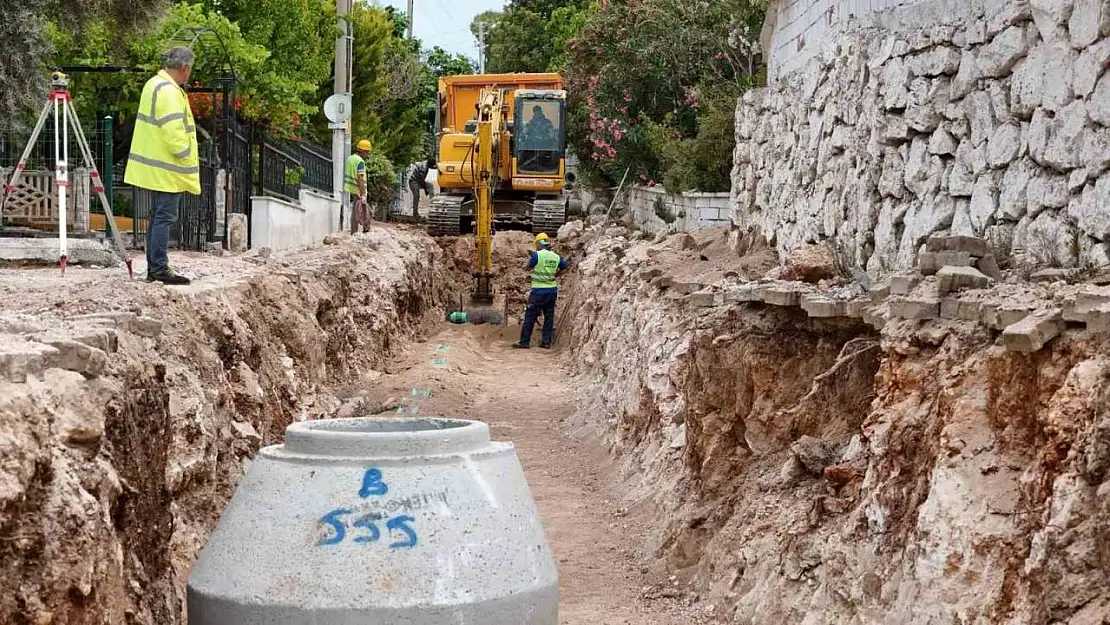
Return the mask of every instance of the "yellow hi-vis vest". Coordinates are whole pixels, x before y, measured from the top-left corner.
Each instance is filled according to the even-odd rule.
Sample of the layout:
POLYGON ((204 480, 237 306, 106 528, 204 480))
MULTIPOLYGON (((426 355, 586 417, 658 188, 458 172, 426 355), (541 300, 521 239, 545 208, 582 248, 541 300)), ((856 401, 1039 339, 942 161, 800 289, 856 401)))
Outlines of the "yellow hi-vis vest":
POLYGON ((344 191, 357 195, 359 191, 357 182, 359 173, 358 171, 359 167, 364 165, 365 161, 359 154, 356 153, 349 156, 346 162, 344 181, 344 191))
POLYGON ((145 84, 142 94, 124 181, 136 187, 160 192, 200 194, 199 155, 195 123, 185 91, 163 70, 145 84))
POLYGON ((540 250, 537 252, 538 258, 532 274, 532 288, 557 288, 556 276, 558 271, 561 259, 559 255, 549 250, 540 250))

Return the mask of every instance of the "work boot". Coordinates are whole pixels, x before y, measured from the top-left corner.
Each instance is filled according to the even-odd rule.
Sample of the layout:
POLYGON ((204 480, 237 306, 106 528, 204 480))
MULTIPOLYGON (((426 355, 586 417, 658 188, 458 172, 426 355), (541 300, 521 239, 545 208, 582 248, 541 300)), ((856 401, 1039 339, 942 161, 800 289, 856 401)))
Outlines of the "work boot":
POLYGON ((512 347, 516 349, 530 349, 530 345, 528 344, 524 344, 518 341, 518 342, 513 342, 512 347))
POLYGON ((552 344, 548 343, 541 343, 540 346, 541 349, 552 349, 552 344))
POLYGON ((148 282, 159 282, 168 285, 187 285, 191 284, 191 279, 176 274, 168 268, 160 272, 153 273, 148 273, 147 278, 148 282))

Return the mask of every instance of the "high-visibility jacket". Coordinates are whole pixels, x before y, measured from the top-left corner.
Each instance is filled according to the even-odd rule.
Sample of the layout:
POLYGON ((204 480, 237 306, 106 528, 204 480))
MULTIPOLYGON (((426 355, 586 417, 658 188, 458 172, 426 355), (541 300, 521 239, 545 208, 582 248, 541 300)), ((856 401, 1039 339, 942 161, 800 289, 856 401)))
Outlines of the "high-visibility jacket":
POLYGON ((186 92, 163 70, 148 81, 143 89, 124 181, 136 187, 160 192, 200 194, 199 155, 195 123, 186 92))
POLYGON ((545 249, 537 251, 537 261, 532 273, 532 289, 538 289, 557 288, 556 276, 559 269, 561 258, 557 253, 545 249))
POLYGON ((344 190, 349 193, 354 194, 358 194, 359 190, 357 182, 360 174, 365 176, 365 160, 358 154, 356 153, 347 158, 345 169, 344 184, 344 190))

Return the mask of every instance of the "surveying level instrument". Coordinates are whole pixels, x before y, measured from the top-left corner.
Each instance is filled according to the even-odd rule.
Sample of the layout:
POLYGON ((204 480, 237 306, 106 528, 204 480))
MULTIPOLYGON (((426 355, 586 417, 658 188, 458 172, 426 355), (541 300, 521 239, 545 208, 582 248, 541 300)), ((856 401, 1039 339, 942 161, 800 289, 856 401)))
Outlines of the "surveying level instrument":
POLYGON ((4 211, 7 201, 18 184, 34 146, 48 118, 53 110, 55 173, 55 184, 58 198, 59 266, 64 274, 68 263, 67 228, 67 193, 70 185, 68 168, 69 154, 69 129, 72 128, 84 165, 88 168, 92 186, 101 201, 117 253, 127 266, 129 277, 133 277, 133 263, 125 248, 100 176, 68 90, 68 78, 62 71, 54 71, 51 76, 51 90, 26 147, 5 188, 6 193, 0 205, 0 215, 4 211))

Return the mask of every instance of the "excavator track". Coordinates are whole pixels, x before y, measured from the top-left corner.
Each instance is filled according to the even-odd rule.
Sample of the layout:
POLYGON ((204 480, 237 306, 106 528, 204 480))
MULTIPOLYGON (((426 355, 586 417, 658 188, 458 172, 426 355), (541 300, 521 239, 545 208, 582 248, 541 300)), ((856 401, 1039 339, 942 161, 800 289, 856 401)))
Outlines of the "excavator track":
POLYGON ((532 234, 545 233, 552 237, 556 236, 558 231, 566 222, 566 200, 562 198, 547 200, 535 200, 532 212, 532 234))
POLYGON ((447 236, 456 236, 460 235, 461 219, 461 211, 464 198, 452 196, 437 196, 433 199, 427 222, 428 234, 434 237, 447 236))

